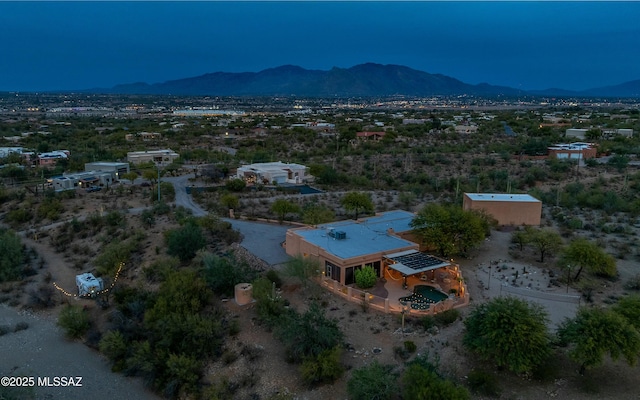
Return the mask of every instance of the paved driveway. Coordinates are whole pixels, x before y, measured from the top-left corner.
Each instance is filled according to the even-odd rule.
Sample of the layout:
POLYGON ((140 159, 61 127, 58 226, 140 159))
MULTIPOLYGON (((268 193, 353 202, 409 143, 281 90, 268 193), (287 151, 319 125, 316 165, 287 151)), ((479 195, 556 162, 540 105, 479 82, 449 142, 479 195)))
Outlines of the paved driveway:
POLYGON ((240 244, 250 252, 272 266, 278 265, 288 261, 291 257, 287 255, 282 245, 286 238, 286 231, 293 226, 230 219, 223 219, 232 224, 233 228, 241 232, 244 238, 240 244))
MULTIPOLYGON (((244 237, 243 241, 239 244, 250 252, 270 265, 274 266, 285 262, 291 258, 286 253, 282 245, 286 238, 286 232, 291 226, 239 220, 225 218, 224 220, 231 223, 234 229, 238 230, 244 237)), ((193 177, 193 173, 177 177, 164 177, 160 180, 169 182, 174 185, 176 197, 175 200, 176 205, 182 206, 188 209, 192 210, 194 216, 203 216, 208 213, 194 202, 192 196, 186 193, 186 187, 190 185, 189 178, 193 177)))

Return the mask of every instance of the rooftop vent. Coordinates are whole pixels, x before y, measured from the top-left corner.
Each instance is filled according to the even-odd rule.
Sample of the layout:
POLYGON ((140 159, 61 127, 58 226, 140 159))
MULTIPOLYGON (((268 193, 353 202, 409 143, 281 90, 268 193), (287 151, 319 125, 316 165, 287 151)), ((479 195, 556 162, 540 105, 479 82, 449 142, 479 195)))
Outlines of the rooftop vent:
POLYGON ((329 236, 330 236, 337 240, 342 240, 346 239, 346 232, 342 231, 329 230, 329 236))

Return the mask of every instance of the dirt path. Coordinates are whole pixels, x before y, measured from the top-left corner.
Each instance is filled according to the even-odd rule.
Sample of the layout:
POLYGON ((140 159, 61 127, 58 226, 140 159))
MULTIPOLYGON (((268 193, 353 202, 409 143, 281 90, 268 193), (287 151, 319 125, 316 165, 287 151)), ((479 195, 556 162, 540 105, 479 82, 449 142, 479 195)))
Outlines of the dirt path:
POLYGON ((49 377, 52 383, 55 377, 82 377, 81 387, 36 386, 33 390, 37 399, 63 399, 67 400, 104 399, 159 399, 155 395, 144 388, 140 379, 127 378, 121 374, 111 373, 109 363, 97 353, 81 343, 67 340, 55 323, 55 318, 47 315, 37 315, 17 311, 4 305, 0 305, 0 326, 14 327, 20 322, 29 324, 27 329, 8 333, 0 337, 0 376, 27 377, 49 377))

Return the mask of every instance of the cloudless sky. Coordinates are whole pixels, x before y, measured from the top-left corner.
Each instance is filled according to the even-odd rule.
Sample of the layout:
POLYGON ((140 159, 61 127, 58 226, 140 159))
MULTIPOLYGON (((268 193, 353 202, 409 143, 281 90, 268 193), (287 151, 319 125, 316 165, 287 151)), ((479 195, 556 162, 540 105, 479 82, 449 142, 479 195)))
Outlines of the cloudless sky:
POLYGON ((367 2, 315 2, 307 1, 265 2, 81 2, 0 2, 0 91, 32 91, 85 89, 137 82, 156 83, 214 72, 254 72, 287 64, 313 69, 347 68, 366 62, 404 65, 422 71, 447 75, 472 84, 485 82, 525 89, 543 89, 553 87, 576 90, 609 85, 640 79, 640 2, 367 2))

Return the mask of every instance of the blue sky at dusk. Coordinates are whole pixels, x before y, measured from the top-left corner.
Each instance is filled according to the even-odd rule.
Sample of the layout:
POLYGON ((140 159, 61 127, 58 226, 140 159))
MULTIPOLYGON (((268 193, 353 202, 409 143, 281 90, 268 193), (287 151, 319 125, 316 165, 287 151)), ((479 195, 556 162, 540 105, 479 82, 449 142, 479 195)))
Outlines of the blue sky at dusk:
POLYGON ((568 89, 585 89, 640 79, 640 2, 255 2, 0 2, 0 91, 75 90, 137 82, 153 83, 217 72, 254 72, 288 63, 310 69, 327 70, 335 66, 345 68, 367 62, 404 65, 422 71, 445 74, 472 84, 484 82, 526 89, 557 87, 568 89))

